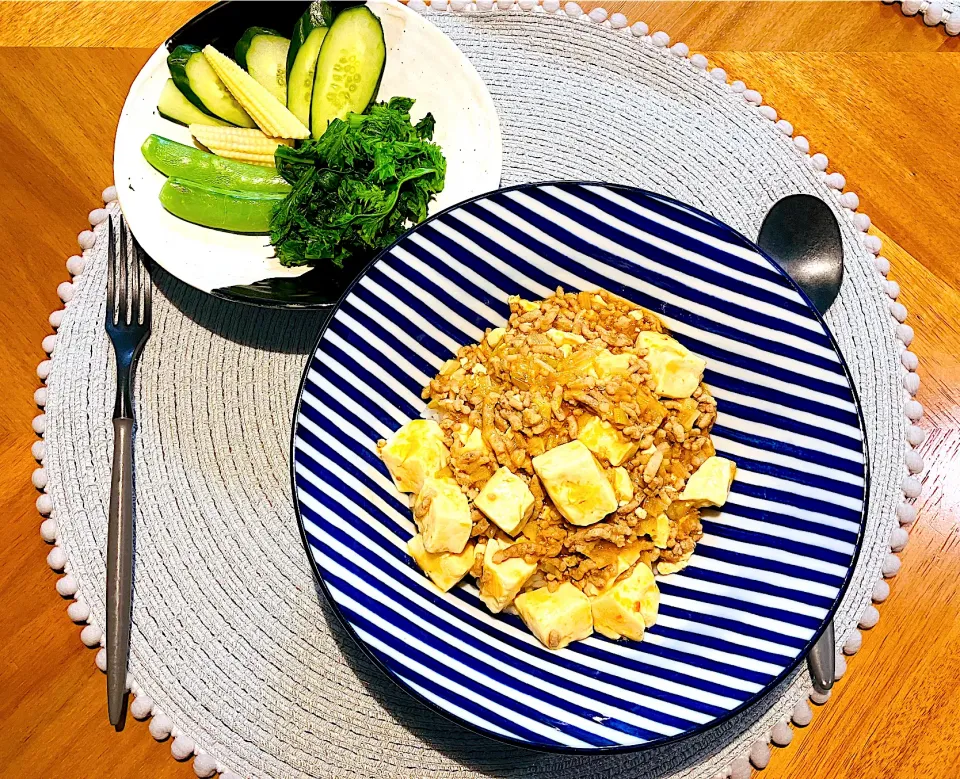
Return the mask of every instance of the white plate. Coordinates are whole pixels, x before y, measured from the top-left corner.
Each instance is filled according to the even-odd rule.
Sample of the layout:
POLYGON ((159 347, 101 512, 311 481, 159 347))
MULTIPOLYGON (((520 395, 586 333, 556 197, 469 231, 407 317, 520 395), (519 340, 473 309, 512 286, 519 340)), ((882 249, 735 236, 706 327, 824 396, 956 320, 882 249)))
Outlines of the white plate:
MULTIPOLYGON (((161 205, 157 197, 165 177, 146 162, 139 148, 151 132, 187 144, 193 143, 187 128, 160 117, 156 106, 162 87, 170 76, 166 61, 169 51, 164 44, 153 54, 135 80, 123 107, 116 136, 114 170, 120 204, 128 224, 145 252, 169 273, 203 292, 275 276, 298 276, 309 268, 284 269, 274 257, 268 236, 234 234, 194 225, 171 215, 161 205)), ((429 209, 431 214, 499 186, 502 152, 499 121, 490 93, 472 65, 446 35, 411 9, 393 2, 371 2, 367 4, 382 21, 387 49, 386 66, 377 99, 382 101, 394 96, 407 96, 417 100, 411 112, 414 122, 430 111, 436 119, 435 141, 441 146, 447 161, 446 186, 429 209)), ((270 26, 269 17, 250 22, 270 26)))

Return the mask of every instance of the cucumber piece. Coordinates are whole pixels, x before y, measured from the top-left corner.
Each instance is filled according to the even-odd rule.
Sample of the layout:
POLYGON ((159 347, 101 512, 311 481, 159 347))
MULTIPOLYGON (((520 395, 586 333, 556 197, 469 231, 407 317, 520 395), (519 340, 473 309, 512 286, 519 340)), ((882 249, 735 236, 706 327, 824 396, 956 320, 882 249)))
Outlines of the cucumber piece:
POLYGON ((221 118, 232 124, 245 127, 256 127, 255 123, 230 93, 204 57, 201 50, 195 46, 186 44, 178 46, 168 57, 167 61, 172 79, 183 95, 200 110, 209 115, 221 118))
POLYGON ((245 163, 220 157, 187 145, 153 134, 146 139, 141 148, 143 154, 148 163, 165 175, 221 189, 271 193, 285 193, 291 191, 291 186, 274 169, 264 166, 245 163))
POLYGON ((357 6, 341 11, 336 17, 323 42, 317 64, 311 107, 311 130, 314 138, 319 138, 333 119, 344 118, 350 112, 363 113, 375 99, 385 65, 386 51, 382 27, 379 19, 365 6, 357 6))
POLYGON ((163 88, 157 104, 158 111, 161 116, 169 120, 183 125, 198 124, 213 126, 230 126, 229 123, 205 113, 184 97, 175 84, 172 79, 168 79, 163 88))
POLYGON ((287 58, 287 89, 286 106, 305 126, 310 127, 310 108, 317 60, 328 29, 323 23, 323 19, 313 17, 309 8, 301 17, 295 26, 287 58))
POLYGON ((253 78, 266 88, 283 104, 286 100, 286 63, 288 51, 291 41, 272 29, 261 27, 250 27, 235 46, 235 59, 253 78))
POLYGON ((162 187, 159 196, 160 202, 169 212, 186 221, 208 227, 239 233, 269 233, 273 209, 285 198, 284 194, 247 192, 211 187, 177 178, 169 178, 162 187))

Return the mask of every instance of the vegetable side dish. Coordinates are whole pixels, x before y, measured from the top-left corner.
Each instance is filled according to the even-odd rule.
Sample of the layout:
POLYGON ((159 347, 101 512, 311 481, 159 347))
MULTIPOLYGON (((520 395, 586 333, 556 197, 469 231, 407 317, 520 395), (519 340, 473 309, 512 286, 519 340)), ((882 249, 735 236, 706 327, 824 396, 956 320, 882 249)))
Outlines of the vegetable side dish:
POLYGON ((543 645, 556 650, 597 632, 612 639, 640 640, 656 619, 660 598, 654 574, 666 575, 683 569, 701 536, 700 508, 724 503, 735 475, 735 463, 716 455, 709 433, 716 419, 716 403, 702 380, 705 363, 668 334, 655 315, 605 291, 565 293, 561 290, 538 303, 512 297, 508 326, 487 331, 481 343, 463 346, 422 392, 433 418, 410 421, 380 445, 381 456, 399 490, 414 494, 413 511, 418 531, 407 546, 412 557, 438 587, 446 592, 469 573, 477 580, 482 601, 494 614, 513 607, 543 645))

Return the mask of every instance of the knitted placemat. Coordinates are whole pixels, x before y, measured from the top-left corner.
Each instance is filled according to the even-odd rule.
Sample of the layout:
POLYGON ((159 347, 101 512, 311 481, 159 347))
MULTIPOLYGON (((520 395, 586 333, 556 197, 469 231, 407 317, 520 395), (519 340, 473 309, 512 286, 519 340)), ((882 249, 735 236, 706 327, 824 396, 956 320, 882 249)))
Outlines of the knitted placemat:
POLYGON ((955 36, 960 34, 960 4, 955 0, 881 0, 886 4, 900 4, 901 12, 906 16, 919 16, 927 26, 933 27, 943 24, 944 30, 948 35, 955 36))
MULTIPOLYGON (((288 471, 292 409, 305 358, 314 345, 320 314, 247 308, 201 294, 157 270, 153 330, 138 371, 135 458, 137 498, 134 621, 130 662, 131 710, 159 740, 170 737, 173 757, 193 760, 197 775, 357 777, 571 777, 744 777, 770 760, 770 744, 784 745, 811 719, 811 685, 803 667, 745 713, 703 735, 650 751, 618 756, 577 757, 537 754, 488 741, 438 717, 391 684, 344 634, 315 587, 295 523, 288 471)), ((917 365, 896 282, 883 279, 889 268, 855 194, 829 165, 755 92, 662 33, 599 9, 584 17, 577 5, 524 0, 509 10, 459 3, 429 17, 459 45, 487 83, 500 114, 504 143, 503 184, 576 177, 636 185, 680 198, 754 237, 769 206, 788 193, 807 192, 826 200, 840 220, 847 268, 842 292, 827 317, 853 375, 864 408, 873 474, 863 548, 853 580, 836 617, 837 640, 849 655, 860 647, 861 632, 880 618, 874 605, 890 593, 884 578, 895 574, 914 508, 903 499, 918 496, 921 431, 907 420, 919 420, 917 365)), ((51 567, 66 574, 56 583, 87 646, 102 646, 105 608, 105 544, 114 385, 112 351, 103 330, 107 212, 117 210, 112 186, 79 239, 83 254, 67 261, 74 279, 58 288, 67 308, 50 316, 57 333, 43 340, 53 359, 42 363, 36 400, 47 412, 35 419, 37 469, 34 478, 51 567)))

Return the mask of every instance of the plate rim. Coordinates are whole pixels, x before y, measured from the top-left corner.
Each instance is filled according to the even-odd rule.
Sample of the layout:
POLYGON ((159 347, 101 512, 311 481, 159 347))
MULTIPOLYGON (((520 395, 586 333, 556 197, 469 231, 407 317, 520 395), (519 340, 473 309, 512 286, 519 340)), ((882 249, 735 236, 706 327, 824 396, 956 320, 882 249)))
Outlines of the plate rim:
POLYGON ((551 179, 502 187, 473 197, 448 207, 409 229, 393 243, 370 260, 344 291, 321 324, 314 346, 307 356, 298 389, 291 425, 290 448, 290 486, 297 526, 313 578, 339 622, 353 641, 390 681, 427 708, 473 733, 498 742, 535 752, 570 755, 606 755, 639 752, 672 745, 706 733, 732 720, 765 698, 803 663, 834 618, 847 593, 862 551, 865 527, 870 504, 872 473, 866 424, 858 391, 848 364, 831 329, 809 298, 784 269, 752 240, 718 218, 680 200, 639 187, 602 181, 573 179, 551 179), (686 209, 744 241, 773 267, 799 295, 825 332, 838 359, 855 405, 863 452, 863 501, 853 555, 837 594, 813 636, 777 676, 735 708, 712 720, 672 736, 666 736, 638 744, 588 747, 575 747, 556 744, 537 744, 490 732, 461 718, 431 701, 410 687, 387 666, 359 636, 329 590, 312 553, 301 513, 296 480, 296 448, 303 395, 311 363, 332 321, 356 286, 380 260, 422 226, 452 211, 492 195, 548 186, 604 187, 611 190, 639 194, 686 209))

